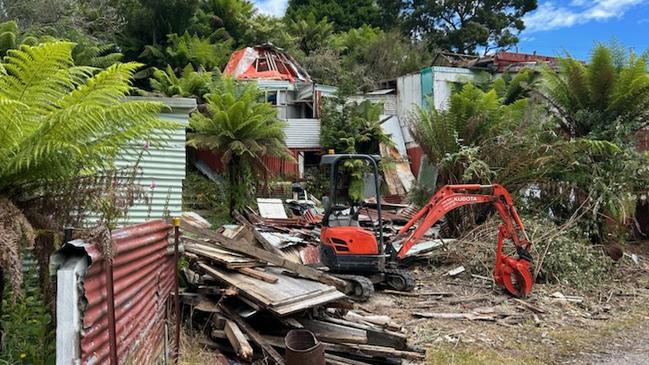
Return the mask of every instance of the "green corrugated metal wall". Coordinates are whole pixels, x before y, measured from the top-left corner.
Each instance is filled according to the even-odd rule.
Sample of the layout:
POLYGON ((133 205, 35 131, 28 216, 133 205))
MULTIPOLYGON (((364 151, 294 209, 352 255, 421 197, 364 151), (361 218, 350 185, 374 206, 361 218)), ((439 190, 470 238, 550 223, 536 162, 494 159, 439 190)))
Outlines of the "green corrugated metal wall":
POLYGON ((433 70, 430 66, 426 68, 421 70, 420 75, 421 73, 421 99, 422 97, 421 104, 422 106, 426 106, 428 98, 433 96, 433 70))
MULTIPOLYGON (((172 132, 166 143, 158 146, 151 146, 145 152, 139 165, 142 169, 142 177, 139 183, 144 186, 147 194, 150 198, 150 205, 140 203, 130 208, 127 218, 122 221, 119 225, 126 225, 140 223, 152 219, 158 219, 165 216, 166 209, 170 216, 180 216, 182 212, 182 187, 185 176, 186 161, 185 146, 186 137, 185 128, 188 124, 189 114, 196 106, 196 100, 184 98, 146 98, 148 100, 161 102, 168 106, 171 110, 166 110, 161 115, 162 119, 177 123, 182 126, 172 132)), ((144 141, 138 144, 138 151, 126 153, 116 162, 117 166, 131 166, 135 164, 140 148, 144 147, 144 141)), ((132 98, 141 100, 145 98, 132 98)))

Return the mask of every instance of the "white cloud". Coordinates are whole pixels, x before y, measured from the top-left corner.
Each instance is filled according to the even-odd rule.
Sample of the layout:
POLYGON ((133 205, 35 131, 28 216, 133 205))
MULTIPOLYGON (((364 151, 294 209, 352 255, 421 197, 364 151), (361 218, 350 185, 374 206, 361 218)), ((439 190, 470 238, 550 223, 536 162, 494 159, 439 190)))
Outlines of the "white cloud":
POLYGON ((558 29, 587 23, 591 21, 601 21, 621 17, 631 8, 642 3, 648 2, 645 0, 595 0, 591 1, 577 0, 572 0, 568 6, 555 5, 553 2, 548 1, 541 3, 535 11, 524 17, 527 33, 558 29))
POLYGON ((276 16, 283 16, 286 10, 288 0, 256 0, 255 4, 257 8, 261 13, 276 16))

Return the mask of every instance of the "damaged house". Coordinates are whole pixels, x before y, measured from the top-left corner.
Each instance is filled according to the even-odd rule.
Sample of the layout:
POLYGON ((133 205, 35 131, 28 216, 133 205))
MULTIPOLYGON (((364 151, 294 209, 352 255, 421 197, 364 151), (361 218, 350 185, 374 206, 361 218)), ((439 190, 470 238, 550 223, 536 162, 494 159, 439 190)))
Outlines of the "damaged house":
MULTIPOLYGON (((292 57, 282 50, 271 45, 262 45, 240 49, 233 53, 223 73, 238 80, 249 82, 256 82, 258 87, 265 93, 266 100, 277 108, 277 116, 287 124, 285 131, 287 147, 290 149, 295 161, 286 161, 276 157, 265 157, 264 162, 271 176, 280 176, 290 178, 302 178, 306 168, 318 165, 321 156, 319 111, 322 98, 330 97, 336 91, 335 87, 317 84, 311 78, 306 70, 292 57)), ((222 167, 219 158, 208 151, 199 151, 197 158, 216 171, 221 171, 222 167)))

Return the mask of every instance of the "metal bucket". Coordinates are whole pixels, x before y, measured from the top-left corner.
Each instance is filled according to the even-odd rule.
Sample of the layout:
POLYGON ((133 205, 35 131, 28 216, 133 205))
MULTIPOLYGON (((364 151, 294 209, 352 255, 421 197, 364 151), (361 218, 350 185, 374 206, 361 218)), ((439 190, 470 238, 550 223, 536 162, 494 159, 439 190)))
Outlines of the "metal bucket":
POLYGON ((300 329, 289 331, 285 338, 285 344, 286 348, 285 359, 287 365, 325 365, 324 346, 319 341, 313 333, 307 330, 300 329))

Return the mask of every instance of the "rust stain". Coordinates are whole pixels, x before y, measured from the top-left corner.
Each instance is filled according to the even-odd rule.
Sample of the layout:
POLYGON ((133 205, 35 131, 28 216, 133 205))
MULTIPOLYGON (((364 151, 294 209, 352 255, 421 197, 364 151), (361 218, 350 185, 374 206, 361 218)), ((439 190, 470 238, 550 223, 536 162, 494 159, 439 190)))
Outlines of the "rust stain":
MULTIPOLYGON (((115 306, 119 363, 150 364, 160 355, 164 342, 164 322, 166 315, 166 304, 173 287, 175 271, 173 255, 168 249, 172 226, 160 219, 142 224, 126 227, 112 233, 115 243, 114 276, 115 306)), ((91 259, 91 264, 84 281, 84 290, 87 303, 83 316, 83 329, 81 335, 81 356, 83 364, 109 364, 109 342, 105 277, 101 263, 103 258, 99 249, 93 245, 88 245, 86 249, 91 259)))

